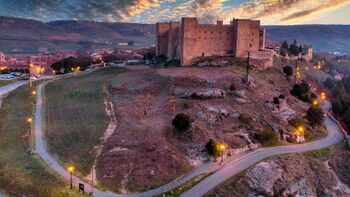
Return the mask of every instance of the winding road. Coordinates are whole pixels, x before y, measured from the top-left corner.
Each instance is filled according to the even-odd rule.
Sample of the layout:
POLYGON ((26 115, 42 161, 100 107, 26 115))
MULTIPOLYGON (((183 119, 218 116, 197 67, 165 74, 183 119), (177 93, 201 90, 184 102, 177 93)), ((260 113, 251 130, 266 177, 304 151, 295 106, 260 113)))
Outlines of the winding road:
MULTIPOLYGON (((101 197, 119 197, 123 196, 128 197, 145 196, 145 197, 158 195, 166 192, 179 186, 197 176, 203 173, 215 172, 190 189, 182 194, 183 197, 193 197, 202 196, 226 180, 262 160, 272 156, 290 153, 303 152, 320 149, 339 143, 344 137, 339 127, 332 119, 327 116, 325 122, 328 132, 327 137, 321 139, 310 143, 275 147, 271 148, 261 148, 249 153, 242 154, 227 158, 223 167, 215 163, 209 162, 198 167, 192 171, 182 176, 167 184, 155 189, 140 193, 129 194, 123 195, 101 190, 94 189, 94 196, 101 197)), ((35 129, 34 127, 36 151, 45 163, 46 163, 55 171, 68 181, 70 180, 70 175, 60 163, 53 157, 47 151, 44 138, 42 116, 43 99, 42 88, 50 81, 39 84, 37 91, 37 102, 35 114, 35 129)), ((83 183, 85 186, 85 191, 90 192, 92 191, 91 186, 81 180, 77 177, 73 175, 73 182, 76 187, 79 183, 83 183)), ((329 102, 325 102, 324 107, 324 111, 328 111, 331 106, 329 102)))

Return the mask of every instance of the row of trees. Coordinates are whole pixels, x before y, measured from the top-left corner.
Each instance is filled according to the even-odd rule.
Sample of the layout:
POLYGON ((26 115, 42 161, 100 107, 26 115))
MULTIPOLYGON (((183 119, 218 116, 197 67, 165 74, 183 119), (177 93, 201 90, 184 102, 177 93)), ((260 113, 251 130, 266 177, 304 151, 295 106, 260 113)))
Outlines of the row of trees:
POLYGON ((292 42, 289 46, 288 43, 285 39, 283 42, 281 46, 281 48, 280 52, 282 56, 292 55, 297 56, 301 53, 302 53, 302 46, 297 44, 299 43, 297 42, 295 38, 293 42, 293 44, 292 42))
POLYGON ((329 79, 328 78, 325 82, 325 86, 331 89, 332 91, 332 109, 335 114, 344 121, 348 128, 350 128, 350 76, 347 77, 345 77, 340 81, 336 81, 329 79))

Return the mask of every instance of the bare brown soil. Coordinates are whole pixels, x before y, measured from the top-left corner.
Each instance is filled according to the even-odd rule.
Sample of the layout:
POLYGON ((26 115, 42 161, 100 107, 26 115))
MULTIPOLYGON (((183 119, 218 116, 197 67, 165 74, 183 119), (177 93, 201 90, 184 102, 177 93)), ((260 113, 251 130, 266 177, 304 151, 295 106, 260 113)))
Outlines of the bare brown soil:
POLYGON ((235 134, 242 131, 258 132, 267 127, 279 128, 284 127, 289 123, 279 121, 264 101, 270 101, 276 96, 282 94, 286 96, 291 108, 296 111, 298 117, 304 116, 308 105, 289 95, 291 82, 286 80, 279 70, 274 68, 264 72, 251 72, 257 86, 253 89, 239 82, 244 75, 246 69, 236 66, 232 67, 210 68, 176 68, 137 70, 122 73, 111 80, 112 98, 117 119, 117 128, 109 139, 103 144, 102 153, 97 161, 97 177, 98 181, 109 188, 122 193, 147 190, 166 183, 189 171, 194 167, 187 158, 189 149, 202 146, 211 138, 224 142, 231 148, 241 148, 248 145, 247 139, 235 134), (245 90, 247 103, 240 103, 236 101, 237 96, 228 93, 224 98, 208 99, 203 100, 197 99, 179 98, 178 91, 197 91, 210 88, 217 88, 229 92, 229 87, 234 82, 238 90, 245 90), (195 120, 188 134, 181 135, 174 131, 171 122, 175 115, 180 112, 188 114, 195 120), (209 121, 198 116, 199 111, 207 113, 210 107, 217 109, 225 109, 229 115, 217 114, 212 114, 213 119, 209 121), (248 117, 248 121, 243 121, 232 116, 234 111, 248 117))

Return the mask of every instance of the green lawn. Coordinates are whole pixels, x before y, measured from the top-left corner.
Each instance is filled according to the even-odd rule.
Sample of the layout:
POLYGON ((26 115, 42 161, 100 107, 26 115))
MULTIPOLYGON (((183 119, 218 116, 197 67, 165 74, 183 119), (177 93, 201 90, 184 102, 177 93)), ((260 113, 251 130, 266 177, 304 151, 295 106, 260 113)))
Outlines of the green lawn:
POLYGON ((59 197, 64 196, 77 196, 78 193, 70 191, 68 184, 54 173, 48 170, 45 165, 37 155, 28 153, 33 149, 33 137, 28 136, 29 125, 26 121, 27 117, 31 116, 34 104, 34 97, 31 96, 31 88, 28 86, 24 86, 11 93, 8 97, 4 99, 0 113, 0 190, 5 192, 12 196, 43 196, 55 196, 59 197))
POLYGON ((103 84, 110 79, 114 77, 119 73, 123 72, 126 69, 115 67, 109 67, 84 75, 72 77, 55 81, 50 83, 45 86, 45 115, 46 127, 45 129, 50 152, 58 156, 61 162, 65 164, 73 164, 80 173, 84 176, 89 174, 96 155, 94 147, 100 143, 100 139, 107 127, 109 120, 104 109, 104 99, 103 84))

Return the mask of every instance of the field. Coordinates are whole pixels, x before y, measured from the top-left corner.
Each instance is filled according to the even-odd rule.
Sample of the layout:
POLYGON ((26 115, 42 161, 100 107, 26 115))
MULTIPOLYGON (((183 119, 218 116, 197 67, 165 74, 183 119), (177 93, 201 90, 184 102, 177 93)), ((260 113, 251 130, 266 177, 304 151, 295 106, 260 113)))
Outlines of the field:
POLYGON ((60 80, 57 80, 46 85, 44 91, 45 101, 45 117, 46 123, 45 130, 50 152, 58 156, 59 160, 66 165, 71 164, 75 166, 78 172, 85 176, 89 174, 95 160, 96 150, 94 147, 100 143, 100 139, 105 131, 107 127, 109 120, 105 112, 104 105, 104 99, 105 95, 103 91, 103 87, 104 83, 125 69, 113 67, 114 68, 105 68, 92 73, 60 80))
POLYGON ((21 196, 36 197, 39 193, 41 197, 52 196, 78 196, 75 192, 70 191, 68 184, 61 179, 52 172, 47 169, 45 165, 35 153, 33 153, 33 137, 28 135, 28 133, 30 126, 26 121, 27 117, 31 116, 34 103, 34 97, 31 96, 31 88, 28 86, 24 86, 11 93, 8 97, 4 99, 0 111, 0 190, 11 196, 21 196))

